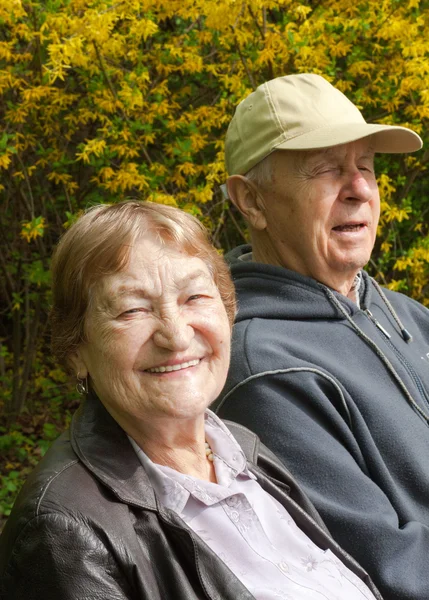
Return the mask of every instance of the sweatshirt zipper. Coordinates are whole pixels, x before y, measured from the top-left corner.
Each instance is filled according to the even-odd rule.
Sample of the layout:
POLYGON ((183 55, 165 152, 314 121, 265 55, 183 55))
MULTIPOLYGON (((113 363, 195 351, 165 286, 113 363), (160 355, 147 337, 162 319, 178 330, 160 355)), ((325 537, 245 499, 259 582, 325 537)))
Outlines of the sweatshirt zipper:
POLYGON ((405 357, 396 347, 391 341, 391 336, 383 326, 382 326, 369 309, 365 309, 363 312, 367 315, 370 320, 384 335, 387 339, 387 342, 408 372, 415 384, 425 402, 429 407, 429 399, 426 392, 422 382, 418 375, 414 370, 405 357))

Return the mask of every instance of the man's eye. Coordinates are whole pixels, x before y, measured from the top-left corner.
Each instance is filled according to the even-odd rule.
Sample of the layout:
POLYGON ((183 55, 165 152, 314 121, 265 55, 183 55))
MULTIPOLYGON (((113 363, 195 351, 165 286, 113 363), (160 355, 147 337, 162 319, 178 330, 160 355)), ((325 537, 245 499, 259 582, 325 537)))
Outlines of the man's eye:
POLYGON ((188 297, 187 302, 188 302, 192 301, 197 300, 203 297, 203 295, 201 294, 195 294, 188 297))
POLYGON ((320 174, 324 175, 325 174, 329 174, 340 171, 338 167, 330 166, 322 169, 321 168, 320 174))

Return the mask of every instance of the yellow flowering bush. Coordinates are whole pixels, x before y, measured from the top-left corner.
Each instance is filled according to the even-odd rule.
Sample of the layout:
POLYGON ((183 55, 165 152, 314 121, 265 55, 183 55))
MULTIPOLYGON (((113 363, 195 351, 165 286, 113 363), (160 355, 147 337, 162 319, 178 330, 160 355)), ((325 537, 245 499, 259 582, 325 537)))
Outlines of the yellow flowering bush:
MULTIPOLYGON (((97 202, 113 202, 131 196, 179 206, 197 215, 210 228, 216 245, 225 252, 246 237, 245 226, 217 190, 225 178, 223 143, 227 125, 238 102, 263 81, 284 74, 312 71, 323 75, 348 95, 372 122, 408 125, 428 140, 429 74, 428 2, 416 0, 321 0, 316 3, 294 0, 0 0, 0 232, 3 240, 0 258, 0 307, 6 318, 0 333, 0 349, 3 359, 0 375, 11 391, 2 398, 9 412, 19 412, 26 403, 34 358, 46 342, 44 334, 49 300, 49 257, 53 243, 82 209, 97 202)), ((369 269, 384 283, 428 304, 429 245, 426 171, 429 153, 423 151, 411 157, 383 156, 378 159, 383 205, 378 241, 369 269)), ((37 370, 50 372, 48 351, 44 364, 38 363, 37 370)))

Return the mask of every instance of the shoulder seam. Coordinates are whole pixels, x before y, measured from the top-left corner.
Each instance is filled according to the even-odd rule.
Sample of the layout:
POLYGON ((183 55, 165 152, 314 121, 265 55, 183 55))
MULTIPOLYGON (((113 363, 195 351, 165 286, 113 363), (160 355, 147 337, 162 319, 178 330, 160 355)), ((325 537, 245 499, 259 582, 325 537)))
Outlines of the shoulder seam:
POLYGON ((39 516, 40 507, 44 497, 51 483, 60 475, 66 470, 70 467, 79 462, 79 459, 74 459, 63 467, 62 469, 50 477, 46 482, 44 488, 38 501, 36 507, 35 512, 35 516, 39 516))
POLYGON ((286 374, 298 372, 308 372, 316 374, 322 377, 331 383, 336 389, 340 397, 342 404, 347 415, 350 428, 352 428, 351 417, 350 412, 345 399, 344 394, 339 384, 334 378, 320 370, 314 368, 304 367, 293 367, 285 369, 279 369, 266 371, 254 374, 236 384, 222 399, 216 409, 216 413, 219 411, 229 396, 235 392, 238 389, 251 381, 267 376, 273 375, 286 374))
POLYGON ((249 335, 249 328, 253 321, 253 318, 246 323, 244 334, 243 337, 244 359, 245 358, 247 368, 249 372, 252 372, 249 362, 247 350, 247 339, 249 335))

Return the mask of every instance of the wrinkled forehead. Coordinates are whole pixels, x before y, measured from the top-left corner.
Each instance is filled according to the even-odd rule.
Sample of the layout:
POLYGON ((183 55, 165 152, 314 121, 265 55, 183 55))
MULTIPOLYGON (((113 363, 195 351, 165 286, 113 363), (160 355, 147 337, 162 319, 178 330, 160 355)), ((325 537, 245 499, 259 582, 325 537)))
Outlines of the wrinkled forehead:
POLYGON ((374 156, 375 152, 375 146, 371 135, 370 136, 351 142, 326 148, 306 151, 309 158, 316 157, 347 157, 351 155, 356 155, 357 157, 368 156, 374 156))
POLYGON ((109 304, 111 298, 128 294, 137 291, 144 295, 161 295, 166 288, 173 288, 182 289, 189 283, 195 281, 201 281, 208 285, 213 283, 213 277, 206 263, 197 256, 189 253, 174 242, 164 242, 151 235, 139 240, 128 249, 128 259, 118 271, 104 275, 93 285, 93 298, 100 302, 109 304))
POLYGON ((373 158, 375 154, 375 147, 371 136, 369 136, 358 140, 344 144, 323 148, 307 150, 278 150, 272 153, 274 167, 281 167, 284 165, 297 168, 304 164, 315 163, 326 160, 345 160, 353 155, 356 159, 365 158, 373 158))

